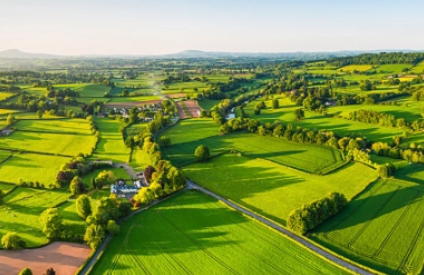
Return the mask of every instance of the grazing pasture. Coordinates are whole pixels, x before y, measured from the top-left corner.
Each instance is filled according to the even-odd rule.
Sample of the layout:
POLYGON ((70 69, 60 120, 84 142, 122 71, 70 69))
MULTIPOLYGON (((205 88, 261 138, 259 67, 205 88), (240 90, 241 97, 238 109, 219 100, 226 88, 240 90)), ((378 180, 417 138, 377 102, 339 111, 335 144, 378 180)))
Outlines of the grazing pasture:
POLYGON ((314 274, 320 273, 327 274, 346 274, 346 272, 331 264, 276 232, 224 206, 213 199, 195 191, 187 191, 163 203, 135 216, 123 224, 119 235, 114 238, 90 274, 134 274, 138 273, 155 274, 314 274))
POLYGON ((173 143, 174 145, 162 149, 164 153, 175 165, 182 166, 191 163, 195 161, 194 152, 197 147, 202 144, 208 146, 211 151, 211 155, 215 155, 233 149, 241 152, 245 155, 251 158, 261 158, 271 160, 278 163, 312 173, 323 173, 343 164, 341 153, 337 150, 327 147, 308 144, 301 144, 285 140, 269 137, 265 137, 253 134, 248 134, 238 133, 224 136, 218 136, 206 139, 182 143, 173 143))
POLYGON ((349 72, 357 71, 362 72, 367 71, 371 69, 372 69, 372 65, 348 65, 343 67, 339 69, 338 70, 338 71, 349 72))
POLYGON ((218 125, 210 118, 199 118, 193 119, 181 120, 174 126, 164 132, 161 136, 166 136, 170 138, 172 144, 178 144, 185 143, 219 135, 219 130, 218 125))
POLYGON ((73 135, 66 133, 44 133, 21 131, 14 131, 10 136, 0 138, 0 148, 4 149, 15 150, 63 155, 68 156, 75 156, 80 153, 89 154, 95 145, 95 136, 90 133, 84 134, 73 135))
POLYGON ((420 184, 394 179, 379 180, 373 184, 364 192, 350 203, 346 209, 316 230, 312 235, 313 239, 343 255, 376 269, 389 274, 420 274, 424 263, 424 251, 423 246, 424 230, 424 222, 421 214, 424 210, 424 187, 420 184))
POLYGON ((118 121, 106 118, 97 118, 95 121, 96 126, 97 126, 100 133, 100 138, 95 151, 91 159, 111 160, 115 162, 127 162, 129 158, 130 149, 125 146, 122 135, 119 130, 122 124, 118 121))
POLYGON ((331 191, 342 192, 350 200, 371 182, 377 178, 377 173, 372 169, 360 163, 352 163, 338 170, 325 176, 312 175, 262 159, 251 159, 233 154, 225 154, 225 155, 212 159, 205 163, 195 163, 184 168, 185 174, 195 182, 220 195, 270 218, 284 225, 291 210, 321 198, 331 191))
POLYGON ((5 92, 4 92, 0 92, 0 101, 4 100, 16 94, 13 93, 5 92))
POLYGON ((69 158, 58 156, 54 156, 38 154, 24 153, 14 153, 10 159, 0 165, 0 181, 18 184, 20 180, 36 182, 37 180, 40 184, 44 184, 47 188, 48 184, 53 184, 59 171, 61 166, 67 162, 69 158))
POLYGON ((87 97, 96 98, 98 97, 103 98, 106 93, 110 92, 111 88, 111 87, 103 85, 87 85, 78 90, 80 97, 87 97))
POLYGON ((398 74, 402 73, 404 69, 410 69, 412 65, 408 64, 388 64, 386 65, 382 65, 378 66, 377 71, 381 71, 387 74, 398 74))
POLYGON ((49 120, 44 120, 20 120, 12 126, 18 128, 16 129, 27 131, 44 132, 67 133, 75 135, 81 134, 84 135, 91 134, 90 126, 86 120, 82 119, 71 119, 49 120))
POLYGON ((48 243, 49 241, 41 231, 38 220, 41 213, 46 209, 54 206, 61 202, 66 201, 70 194, 67 190, 30 189, 32 188, 19 187, 3 198, 3 203, 0 207, 0 235, 1 237, 8 232, 15 232, 22 237, 27 244, 28 247, 35 247, 48 243))

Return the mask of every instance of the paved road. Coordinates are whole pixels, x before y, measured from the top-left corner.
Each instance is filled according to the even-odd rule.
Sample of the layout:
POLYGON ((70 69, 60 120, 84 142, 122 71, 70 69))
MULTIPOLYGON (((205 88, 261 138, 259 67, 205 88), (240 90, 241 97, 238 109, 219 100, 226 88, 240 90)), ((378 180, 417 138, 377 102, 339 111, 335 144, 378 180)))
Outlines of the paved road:
POLYGON ((341 266, 354 272, 359 274, 370 275, 375 274, 370 272, 352 264, 343 260, 343 259, 337 257, 318 247, 312 243, 300 237, 288 230, 283 227, 252 212, 226 199, 221 197, 214 193, 200 186, 189 180, 187 180, 187 189, 194 189, 204 193, 218 200, 223 202, 229 206, 271 227, 297 242, 307 247, 311 250, 317 253, 331 261, 341 266))

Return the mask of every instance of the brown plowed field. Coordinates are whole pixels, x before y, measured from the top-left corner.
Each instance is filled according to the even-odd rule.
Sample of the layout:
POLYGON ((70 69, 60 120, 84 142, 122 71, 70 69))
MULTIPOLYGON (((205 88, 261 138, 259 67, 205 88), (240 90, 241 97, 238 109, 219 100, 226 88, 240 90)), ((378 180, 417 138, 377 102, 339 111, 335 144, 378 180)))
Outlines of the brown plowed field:
POLYGON ((63 242, 55 242, 53 243, 41 248, 12 251, 0 250, 0 275, 10 275, 17 274, 26 267, 30 268, 34 275, 42 275, 47 269, 51 267, 60 275, 73 275, 84 262, 90 254, 92 250, 85 245, 63 242))
POLYGON ((196 118, 200 117, 198 110, 200 113, 201 109, 198 105, 196 100, 186 100, 186 101, 182 101, 176 102, 177 107, 179 112, 180 118, 183 119, 188 118, 183 108, 184 104, 186 106, 192 118, 196 118))

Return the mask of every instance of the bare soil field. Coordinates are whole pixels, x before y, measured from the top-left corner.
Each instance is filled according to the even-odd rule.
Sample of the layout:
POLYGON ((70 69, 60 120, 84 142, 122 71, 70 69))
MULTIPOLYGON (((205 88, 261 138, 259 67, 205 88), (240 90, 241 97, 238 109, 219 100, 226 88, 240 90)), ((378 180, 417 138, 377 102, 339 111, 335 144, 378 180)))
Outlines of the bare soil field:
POLYGON ((41 248, 12 251, 0 250, 0 275, 7 275, 18 274, 22 269, 26 267, 30 268, 35 275, 44 274, 45 270, 51 267, 56 271, 56 274, 65 275, 73 275, 89 256, 91 252, 91 249, 85 245, 62 242, 55 242, 53 243, 41 248))
POLYGON ((173 99, 178 98, 184 98, 188 95, 185 93, 173 93, 171 94, 166 94, 166 97, 169 98, 173 99))
POLYGON ((176 105, 178 109, 179 113, 181 119, 192 118, 196 118, 200 117, 200 113, 201 109, 198 105, 197 101, 193 100, 187 100, 185 101, 180 101, 176 102, 176 105), (188 117, 185 111, 184 112, 184 106, 187 108, 188 112, 190 114, 190 118, 189 115, 188 117))

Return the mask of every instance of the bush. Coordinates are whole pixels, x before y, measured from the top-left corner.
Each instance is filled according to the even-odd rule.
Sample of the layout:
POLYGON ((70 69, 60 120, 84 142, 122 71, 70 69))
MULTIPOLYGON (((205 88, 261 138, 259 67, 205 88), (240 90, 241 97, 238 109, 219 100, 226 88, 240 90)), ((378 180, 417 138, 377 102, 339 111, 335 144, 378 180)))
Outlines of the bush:
POLYGON ((18 249, 26 247, 26 245, 25 241, 22 240, 20 236, 13 232, 8 232, 7 234, 2 237, 1 242, 2 246, 6 249, 18 249))
POLYGON ((32 270, 28 268, 24 268, 18 275, 33 275, 32 271, 30 271, 32 270))
POLYGON ((84 195, 81 195, 76 201, 76 211, 79 216, 85 219, 92 213, 90 198, 88 196, 84 195))
POLYGON ((70 184, 70 190, 73 196, 80 194, 84 192, 84 187, 82 179, 77 176, 75 176, 72 180, 70 184))
POLYGON ((194 154, 197 160, 203 162, 207 160, 210 156, 210 151, 208 147, 204 145, 199 145, 196 149, 194 154))

